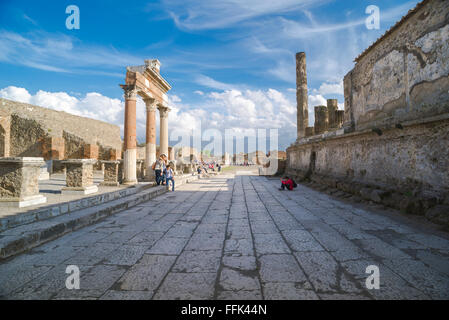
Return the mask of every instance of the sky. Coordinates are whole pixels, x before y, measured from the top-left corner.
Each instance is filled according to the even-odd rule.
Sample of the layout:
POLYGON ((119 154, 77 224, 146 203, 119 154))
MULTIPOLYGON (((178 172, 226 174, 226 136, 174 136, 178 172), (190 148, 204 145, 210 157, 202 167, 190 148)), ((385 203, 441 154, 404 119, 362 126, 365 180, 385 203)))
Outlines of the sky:
MULTIPOLYGON (((117 124, 123 131, 124 103, 123 92, 119 85, 125 82, 126 66, 143 65, 145 59, 158 58, 161 63, 161 75, 173 86, 168 95, 171 111, 169 116, 170 144, 174 146, 179 131, 188 133, 195 129, 216 129, 223 134, 227 128, 250 135, 253 129, 278 129, 278 150, 285 150, 296 138, 296 106, 295 53, 306 52, 309 96, 309 122, 313 125, 313 106, 326 104, 326 99, 338 99, 340 109, 344 109, 342 79, 354 66, 354 59, 417 4, 417 0, 198 0, 123 1, 111 0, 42 0, 38 1, 0 0, 0 97, 29 103, 117 124), (68 29, 66 7, 76 4, 80 13, 80 29, 68 29), (370 15, 366 10, 372 4, 380 9, 380 29, 368 29, 365 22, 370 15)), ((137 104, 137 136, 139 142, 145 142, 145 107, 140 98, 137 104)))

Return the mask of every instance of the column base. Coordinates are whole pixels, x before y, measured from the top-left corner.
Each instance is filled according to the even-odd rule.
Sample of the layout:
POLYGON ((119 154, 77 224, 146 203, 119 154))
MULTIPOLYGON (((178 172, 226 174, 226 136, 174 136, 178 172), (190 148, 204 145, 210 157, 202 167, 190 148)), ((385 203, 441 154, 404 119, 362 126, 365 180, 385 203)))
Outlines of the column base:
POLYGON ((134 181, 124 181, 123 180, 122 185, 134 185, 138 184, 138 181, 136 180, 132 180, 134 181))
POLYGON ((46 203, 47 202, 47 198, 41 195, 36 195, 38 196, 33 196, 27 197, 20 199, 16 198, 12 199, 0 199, 0 207, 17 208, 22 208, 46 203))
POLYGON ((118 182, 108 181, 104 181, 100 183, 100 186, 107 186, 116 187, 120 186, 120 183, 118 182))
POLYGON ((85 195, 92 194, 98 192, 98 187, 95 185, 91 185, 93 186, 81 187, 66 187, 62 188, 61 193, 63 195, 85 195))

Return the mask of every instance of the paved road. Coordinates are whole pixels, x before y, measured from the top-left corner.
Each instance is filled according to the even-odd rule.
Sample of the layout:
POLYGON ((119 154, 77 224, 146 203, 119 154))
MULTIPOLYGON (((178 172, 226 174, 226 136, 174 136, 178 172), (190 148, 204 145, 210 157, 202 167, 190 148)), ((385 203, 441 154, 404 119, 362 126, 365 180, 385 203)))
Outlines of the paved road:
POLYGON ((302 186, 293 192, 279 191, 277 182, 259 176, 229 175, 207 180, 203 180, 180 187, 175 193, 170 193, 34 249, 0 265, 0 297, 10 299, 429 299, 449 299, 449 240, 417 230, 413 225, 334 199, 329 196, 302 186), (68 290, 65 286, 67 265, 77 265, 80 270, 80 290, 68 290), (367 289, 365 283, 368 276, 365 269, 371 265, 378 265, 380 273, 380 289, 367 289))

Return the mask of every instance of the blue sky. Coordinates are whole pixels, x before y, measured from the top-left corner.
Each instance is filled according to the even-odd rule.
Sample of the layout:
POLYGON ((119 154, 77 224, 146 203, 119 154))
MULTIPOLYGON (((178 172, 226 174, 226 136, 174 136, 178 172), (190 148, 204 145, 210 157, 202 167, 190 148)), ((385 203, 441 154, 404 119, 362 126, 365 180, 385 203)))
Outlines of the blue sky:
MULTIPOLYGON (((143 64, 144 59, 157 58, 162 62, 161 73, 174 88, 170 91, 170 102, 173 108, 170 119, 173 128, 192 129, 201 121, 201 128, 279 128, 280 149, 284 149, 294 141, 296 133, 295 96, 295 52, 305 51, 307 55, 309 87, 309 108, 321 104, 328 98, 338 98, 343 109, 342 78, 353 66, 353 59, 411 9, 419 1, 329 0, 282 0, 274 1, 252 0, 241 1, 235 0, 206 1, 198 0, 125 1, 103 0, 39 1, 1 0, 0 5, 0 96, 91 117, 121 125, 123 118, 123 94, 119 86, 124 82, 125 66, 143 64), (368 30, 365 25, 366 9, 370 4, 380 7, 380 30, 368 30), (77 5, 80 10, 80 30, 68 30, 64 24, 68 15, 64 12, 68 5, 77 5)), ((138 103, 138 139, 144 141, 144 119, 143 102, 138 103)))

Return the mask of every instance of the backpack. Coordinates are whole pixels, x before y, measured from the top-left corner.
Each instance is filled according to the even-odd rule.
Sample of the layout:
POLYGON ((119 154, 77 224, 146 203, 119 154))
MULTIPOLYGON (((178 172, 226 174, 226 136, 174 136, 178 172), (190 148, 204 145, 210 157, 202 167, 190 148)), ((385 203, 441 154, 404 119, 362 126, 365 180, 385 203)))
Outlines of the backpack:
POLYGON ((297 183, 292 179, 291 179, 293 183, 293 188, 297 188, 297 183))
POLYGON ((152 166, 152 170, 155 170, 156 164, 156 162, 154 162, 152 166))

